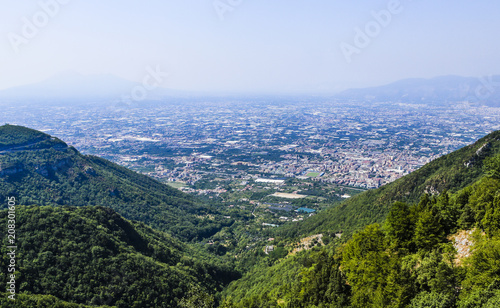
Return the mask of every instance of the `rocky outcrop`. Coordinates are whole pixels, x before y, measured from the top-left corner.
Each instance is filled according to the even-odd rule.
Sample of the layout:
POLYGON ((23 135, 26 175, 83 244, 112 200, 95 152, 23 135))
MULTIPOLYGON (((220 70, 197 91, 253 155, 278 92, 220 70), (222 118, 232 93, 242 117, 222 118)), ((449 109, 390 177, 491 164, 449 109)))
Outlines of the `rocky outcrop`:
POLYGON ((56 172, 61 170, 71 165, 71 161, 68 157, 63 159, 59 160, 51 164, 46 164, 36 165, 35 168, 35 172, 45 177, 48 177, 51 172, 56 172))
POLYGON ((19 163, 9 167, 3 168, 0 164, 0 177, 6 177, 4 176, 14 175, 23 172, 25 169, 23 165, 19 163))
POLYGON ((478 149, 475 154, 468 162, 464 163, 464 166, 468 167, 472 166, 480 160, 484 158, 487 154, 488 151, 491 147, 492 146, 490 142, 487 142, 478 149))

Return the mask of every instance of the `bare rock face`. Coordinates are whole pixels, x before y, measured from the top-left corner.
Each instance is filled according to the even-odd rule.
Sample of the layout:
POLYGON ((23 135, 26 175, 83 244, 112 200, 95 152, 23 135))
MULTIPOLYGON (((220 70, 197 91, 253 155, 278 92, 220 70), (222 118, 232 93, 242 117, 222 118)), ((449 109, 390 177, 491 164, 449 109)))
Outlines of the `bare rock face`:
POLYGON ((474 244, 472 235, 475 229, 470 230, 462 230, 448 237, 450 241, 452 241, 454 248, 458 251, 455 259, 455 265, 461 265, 464 259, 469 257, 471 255, 471 251, 474 244))
POLYGON ((34 168, 35 172, 45 177, 49 176, 51 172, 55 172, 60 171, 70 166, 72 161, 68 158, 64 158, 59 160, 55 162, 48 164, 41 164, 34 166, 34 168))
POLYGON ((22 172, 25 170, 23 165, 21 164, 16 164, 13 166, 1 168, 3 167, 0 164, 0 177, 6 177, 4 176, 14 175, 22 172))
POLYGON ((486 156, 488 151, 492 146, 490 142, 487 142, 478 149, 475 154, 468 162, 464 163, 464 166, 468 167, 472 166, 478 161, 486 156))
POLYGON ((90 166, 85 166, 84 169, 85 170, 85 174, 92 176, 96 176, 97 174, 95 170, 96 169, 94 169, 90 166))

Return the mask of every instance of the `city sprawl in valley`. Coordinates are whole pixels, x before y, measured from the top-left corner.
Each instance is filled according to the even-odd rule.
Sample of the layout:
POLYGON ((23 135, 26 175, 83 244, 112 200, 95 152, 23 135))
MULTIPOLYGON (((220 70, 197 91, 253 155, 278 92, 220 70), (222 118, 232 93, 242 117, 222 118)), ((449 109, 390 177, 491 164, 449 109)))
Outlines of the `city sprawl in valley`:
POLYGON ((108 105, 35 107, 29 105, 4 108, 2 122, 14 123, 22 116, 25 124, 57 136, 85 153, 101 156, 192 193, 224 192, 223 185, 202 185, 202 183, 219 183, 237 180, 245 185, 259 179, 293 179, 335 184, 366 189, 377 188, 415 170, 434 159, 459 148, 500 127, 500 109, 460 103, 439 106, 410 104, 384 103, 370 104, 338 103, 318 98, 296 99, 268 99, 264 98, 242 99, 199 99, 182 102, 148 102, 131 105, 113 102, 108 105))

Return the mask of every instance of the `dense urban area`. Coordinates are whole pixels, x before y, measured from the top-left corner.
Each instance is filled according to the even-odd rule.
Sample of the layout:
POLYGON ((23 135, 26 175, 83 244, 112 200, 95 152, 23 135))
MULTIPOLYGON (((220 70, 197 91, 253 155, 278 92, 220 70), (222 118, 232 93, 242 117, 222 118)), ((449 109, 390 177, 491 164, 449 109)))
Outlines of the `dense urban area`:
POLYGON ((273 179, 275 184, 288 178, 305 179, 363 188, 376 188, 413 171, 436 158, 459 148, 500 127, 500 109, 459 104, 438 107, 410 104, 385 104, 365 105, 330 102, 326 100, 288 101, 259 99, 250 101, 229 99, 174 103, 148 103, 132 105, 51 107, 18 106, 4 109, 2 122, 15 124, 17 119, 23 118, 23 123, 61 138, 83 153, 101 156, 164 181, 187 185, 184 189, 190 191, 189 187, 203 180, 226 179, 256 180, 273 179))

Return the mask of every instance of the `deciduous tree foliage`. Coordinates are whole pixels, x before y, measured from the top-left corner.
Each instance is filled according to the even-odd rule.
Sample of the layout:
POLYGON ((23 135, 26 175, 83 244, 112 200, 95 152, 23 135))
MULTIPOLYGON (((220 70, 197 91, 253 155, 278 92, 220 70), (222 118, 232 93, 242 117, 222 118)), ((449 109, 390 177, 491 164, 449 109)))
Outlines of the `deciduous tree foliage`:
MULTIPOLYGON (((59 207, 17 206, 16 211, 16 233, 21 238, 17 241, 16 268, 16 276, 17 291, 29 294, 49 294, 68 302, 89 305, 105 305, 121 307, 177 307, 186 294, 195 289, 208 294, 214 304, 216 294, 230 281, 238 278, 238 273, 215 258, 197 251, 162 232, 154 230, 141 223, 128 221, 109 208, 101 207, 59 207)), ((6 248, 2 245, 0 264, 1 268, 6 268, 9 261, 6 248)), ((0 281, 4 286, 8 280, 6 270, 0 273, 0 281)), ((7 211, 0 212, 0 221, 6 221, 7 211)), ((0 240, 6 243, 6 235, 2 234, 0 240)), ((48 298, 43 300, 58 302, 53 298, 48 298)))

